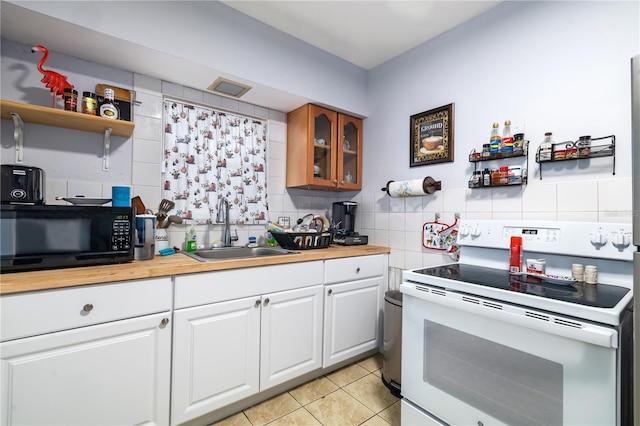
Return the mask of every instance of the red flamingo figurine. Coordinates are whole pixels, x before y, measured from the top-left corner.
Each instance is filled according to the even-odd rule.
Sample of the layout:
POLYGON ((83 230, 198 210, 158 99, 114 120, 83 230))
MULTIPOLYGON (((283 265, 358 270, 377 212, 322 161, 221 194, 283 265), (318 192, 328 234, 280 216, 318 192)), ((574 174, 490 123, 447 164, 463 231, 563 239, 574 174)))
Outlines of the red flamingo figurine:
POLYGON ((71 89, 75 87, 67 81, 67 75, 63 75, 54 71, 42 69, 42 66, 49 56, 49 52, 47 48, 41 45, 37 45, 31 49, 33 53, 39 51, 43 53, 43 56, 37 64, 37 68, 44 76, 41 81, 53 94, 53 103, 52 107, 56 108, 56 96, 63 96, 65 87, 71 89))

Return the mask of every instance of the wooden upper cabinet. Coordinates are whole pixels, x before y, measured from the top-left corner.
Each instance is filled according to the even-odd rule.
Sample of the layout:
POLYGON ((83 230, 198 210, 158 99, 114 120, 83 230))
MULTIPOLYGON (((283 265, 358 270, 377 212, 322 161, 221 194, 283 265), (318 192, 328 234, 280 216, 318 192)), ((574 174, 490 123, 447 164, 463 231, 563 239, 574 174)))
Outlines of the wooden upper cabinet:
POLYGON ((361 189, 362 169, 362 120, 311 104, 307 104, 289 113, 287 117, 288 128, 287 133, 287 160, 286 187, 291 188, 320 189, 342 191, 361 189))

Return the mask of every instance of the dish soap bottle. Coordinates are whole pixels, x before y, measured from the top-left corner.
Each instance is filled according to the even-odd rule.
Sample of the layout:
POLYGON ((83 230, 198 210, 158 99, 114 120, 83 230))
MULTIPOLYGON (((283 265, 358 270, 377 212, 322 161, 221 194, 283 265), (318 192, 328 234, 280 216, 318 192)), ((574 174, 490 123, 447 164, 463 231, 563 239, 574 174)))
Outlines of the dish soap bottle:
POLYGON ((186 235, 185 249, 189 252, 193 252, 197 250, 197 239, 194 226, 192 224, 189 230, 189 231, 186 235))

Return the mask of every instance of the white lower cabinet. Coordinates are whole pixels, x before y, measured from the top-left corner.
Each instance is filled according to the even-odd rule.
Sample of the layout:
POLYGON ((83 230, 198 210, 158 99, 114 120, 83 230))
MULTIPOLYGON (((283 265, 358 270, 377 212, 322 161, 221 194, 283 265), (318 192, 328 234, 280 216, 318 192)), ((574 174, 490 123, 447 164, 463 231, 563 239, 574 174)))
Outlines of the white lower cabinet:
POLYGON ((368 351, 378 348, 380 344, 380 318, 382 291, 387 275, 387 255, 377 255, 330 260, 326 261, 325 268, 324 316, 323 367, 328 367, 368 351))
MULTIPOLYGON (((262 277, 264 282, 253 285, 254 289, 284 289, 279 291, 174 310, 174 329, 172 383, 172 424, 179 424, 198 417, 319 368, 322 364, 322 262, 293 267, 268 269, 274 267, 252 268, 252 272, 262 277), (315 281, 321 284, 287 290, 298 279, 300 286, 315 281)), ((179 293, 197 291, 199 284, 193 281, 209 282, 211 286, 240 284, 242 271, 228 271, 184 278, 176 281, 176 296, 183 301, 192 299, 179 293)))
MULTIPOLYGON (((167 424, 169 420, 171 326, 170 322, 171 292, 171 279, 162 279, 43 292, 2 296, 2 322, 26 320, 30 316, 32 329, 46 329, 59 318, 38 316, 39 312, 60 308, 60 317, 78 316, 76 327, 69 321, 69 329, 2 341, 0 345, 1 371, 1 411, 0 423, 4 425, 86 425, 167 424), (131 313, 125 308, 126 318, 87 326, 81 325, 103 315, 117 319, 119 310, 116 296, 119 292, 121 302, 126 299, 128 286, 134 294, 148 293, 146 299, 135 301, 143 315, 127 318, 131 313), (15 312, 22 306, 30 306, 22 314, 9 320, 4 311, 15 312), (81 301, 71 312, 62 312, 70 302, 81 301), (166 310, 152 315, 147 311, 166 310)), ((5 329, 11 335, 10 325, 5 329)))

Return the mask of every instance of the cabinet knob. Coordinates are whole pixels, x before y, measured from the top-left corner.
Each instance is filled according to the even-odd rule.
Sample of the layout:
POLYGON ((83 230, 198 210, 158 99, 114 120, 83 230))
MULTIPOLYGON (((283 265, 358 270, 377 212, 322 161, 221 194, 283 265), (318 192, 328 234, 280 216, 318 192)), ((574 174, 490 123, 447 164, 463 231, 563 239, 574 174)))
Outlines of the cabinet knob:
POLYGON ((327 294, 330 295, 332 294, 332 289, 328 289, 327 294))
POLYGON ((269 304, 270 300, 269 298, 266 298, 264 301, 263 305, 266 306, 269 304))
POLYGON ((333 180, 334 185, 337 185, 338 181, 337 180, 333 180))
POLYGON ((83 308, 83 311, 88 313, 89 312, 93 310, 94 306, 91 304, 85 304, 83 308))
POLYGON ((165 326, 169 323, 169 319, 167 318, 163 318, 161 321, 161 326, 165 326))
POLYGON ((356 269, 356 273, 359 273, 361 269, 359 268, 361 267, 357 267, 356 269))
POLYGON ((261 301, 259 299, 255 301, 254 306, 256 308, 260 306, 261 305, 261 301))
POLYGON ((342 185, 344 185, 345 181, 343 180, 341 180, 340 183, 342 185))

